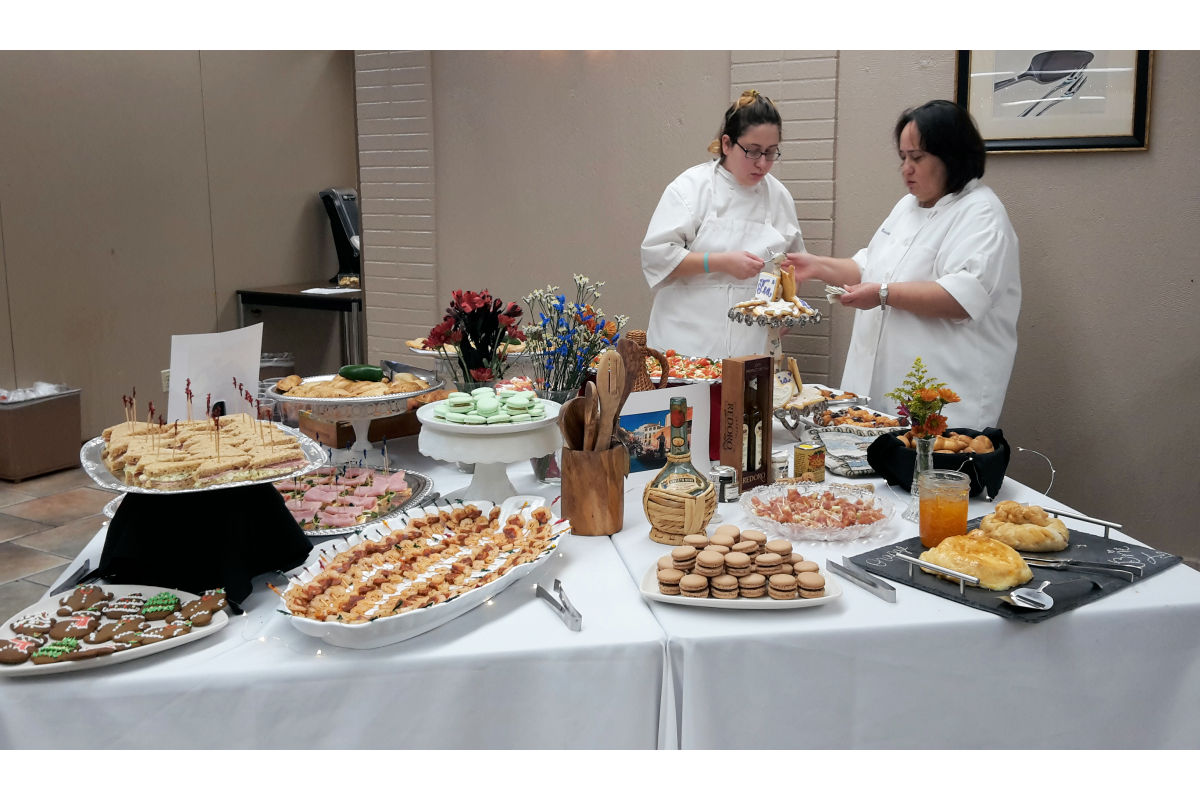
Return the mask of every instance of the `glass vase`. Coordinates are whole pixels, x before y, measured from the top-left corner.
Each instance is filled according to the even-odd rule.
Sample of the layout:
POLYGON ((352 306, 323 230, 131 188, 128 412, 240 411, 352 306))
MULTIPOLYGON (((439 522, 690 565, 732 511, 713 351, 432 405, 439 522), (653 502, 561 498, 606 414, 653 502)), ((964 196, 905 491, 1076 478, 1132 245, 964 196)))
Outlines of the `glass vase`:
MULTIPOLYGON (((542 484, 547 485, 557 485, 561 483, 561 474, 557 451, 543 456, 529 459, 536 479, 542 484)), ((561 405, 570 399, 579 395, 579 387, 571 389, 561 390, 549 390, 541 389, 537 390, 537 395, 543 399, 552 401, 561 405)))
POLYGON ((901 517, 906 520, 916 523, 919 519, 919 480, 922 473, 933 469, 933 453, 934 437, 915 437, 915 454, 913 474, 910 489, 910 500, 907 508, 901 517))

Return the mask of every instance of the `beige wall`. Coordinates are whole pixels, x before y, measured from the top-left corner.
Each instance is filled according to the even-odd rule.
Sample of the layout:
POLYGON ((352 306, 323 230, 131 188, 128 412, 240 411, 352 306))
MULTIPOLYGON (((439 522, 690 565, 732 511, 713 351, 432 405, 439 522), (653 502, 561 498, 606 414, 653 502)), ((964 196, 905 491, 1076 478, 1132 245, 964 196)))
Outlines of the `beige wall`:
MULTIPOLYGON (((2 52, 0 66, 0 261, 7 297, 0 315, 0 385, 29 385, 36 380, 62 381, 83 389, 83 430, 88 437, 121 418, 120 397, 136 385, 142 414, 148 399, 165 408, 159 372, 169 365, 170 335, 224 330, 236 326, 235 289, 330 277, 337 268, 326 216, 315 194, 324 187, 357 185, 351 52, 226 53, 168 52, 2 52)), ((333 321, 266 311, 265 348, 315 352, 336 346, 333 321)))

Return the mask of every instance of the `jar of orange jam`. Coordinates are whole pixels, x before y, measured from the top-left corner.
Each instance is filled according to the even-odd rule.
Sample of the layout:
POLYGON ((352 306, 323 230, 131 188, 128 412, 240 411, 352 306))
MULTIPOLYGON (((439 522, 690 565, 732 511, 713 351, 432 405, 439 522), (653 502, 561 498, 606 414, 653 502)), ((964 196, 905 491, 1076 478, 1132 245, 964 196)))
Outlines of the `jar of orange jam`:
POLYGON ((926 547, 935 547, 944 539, 950 536, 965 534, 967 530, 968 506, 970 483, 968 476, 960 472, 949 470, 929 470, 921 473, 918 483, 919 489, 919 527, 921 544, 926 547))

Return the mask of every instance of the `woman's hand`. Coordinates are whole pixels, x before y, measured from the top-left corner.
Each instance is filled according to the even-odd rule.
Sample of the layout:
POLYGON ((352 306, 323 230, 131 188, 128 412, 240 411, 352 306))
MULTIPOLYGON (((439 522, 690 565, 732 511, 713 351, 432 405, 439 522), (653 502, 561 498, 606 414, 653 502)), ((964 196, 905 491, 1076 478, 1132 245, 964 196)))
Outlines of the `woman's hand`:
POLYGON ((795 276, 798 283, 805 280, 815 279, 826 280, 825 276, 826 270, 818 257, 808 253, 788 253, 786 262, 793 267, 795 276))
POLYGON ((838 298, 839 302, 844 306, 850 307, 861 310, 866 310, 878 307, 880 303, 879 295, 881 284, 874 282, 870 283, 859 283, 846 286, 847 292, 838 298))
POLYGON ((743 251, 741 252, 729 252, 717 254, 710 254, 710 270, 715 271, 720 270, 738 279, 745 279, 758 275, 764 269, 764 260, 750 252, 743 251), (715 269, 713 265, 714 260, 718 263, 715 269))
POLYGON ((852 260, 818 256, 808 253, 799 252, 787 254, 787 261, 794 269, 797 283, 808 280, 819 280, 825 283, 840 286, 856 283, 861 279, 861 273, 857 263, 852 260))

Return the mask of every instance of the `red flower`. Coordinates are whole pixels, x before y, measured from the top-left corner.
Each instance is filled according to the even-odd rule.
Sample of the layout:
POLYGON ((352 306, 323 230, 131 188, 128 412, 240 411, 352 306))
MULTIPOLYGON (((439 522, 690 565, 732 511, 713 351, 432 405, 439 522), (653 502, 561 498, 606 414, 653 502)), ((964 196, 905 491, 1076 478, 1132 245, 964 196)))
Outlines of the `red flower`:
POLYGON ((432 328, 426 338, 426 348, 433 349, 440 347, 449 341, 449 336, 454 326, 454 321, 450 316, 446 316, 442 322, 432 328))
POLYGON ((478 368, 469 370, 472 378, 478 381, 484 381, 493 380, 494 378, 492 369, 488 368, 478 368))

